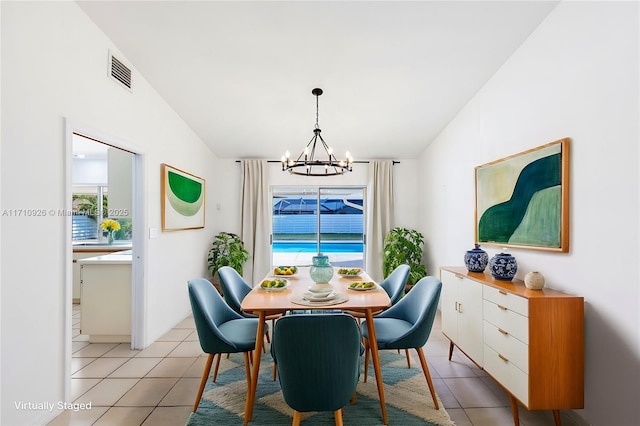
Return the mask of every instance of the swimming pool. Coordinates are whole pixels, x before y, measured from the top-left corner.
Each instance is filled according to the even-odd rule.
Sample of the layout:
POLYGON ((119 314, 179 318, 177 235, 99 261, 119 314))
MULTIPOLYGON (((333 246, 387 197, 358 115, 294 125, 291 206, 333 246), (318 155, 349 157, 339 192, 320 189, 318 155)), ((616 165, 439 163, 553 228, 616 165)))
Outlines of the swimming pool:
MULTIPOLYGON (((272 252, 297 253, 314 253, 318 251, 316 242, 302 241, 281 241, 272 243, 272 252)), ((322 242, 320 251, 326 253, 362 253, 364 250, 364 244, 361 242, 322 242)))

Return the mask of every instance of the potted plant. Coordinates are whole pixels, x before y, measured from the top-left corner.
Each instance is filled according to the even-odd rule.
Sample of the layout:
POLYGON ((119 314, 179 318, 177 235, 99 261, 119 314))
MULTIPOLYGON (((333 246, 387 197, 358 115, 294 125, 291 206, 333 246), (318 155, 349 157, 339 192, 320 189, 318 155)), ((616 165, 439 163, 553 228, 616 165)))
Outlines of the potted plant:
POLYGON ((241 276, 243 272, 243 264, 249 259, 249 253, 245 248, 241 238, 236 234, 225 232, 221 232, 215 236, 208 257, 208 268, 214 280, 213 283, 220 292, 219 283, 217 280, 217 270, 224 266, 229 266, 236 270, 241 276))
POLYGON ((383 273, 385 278, 398 266, 402 264, 408 264, 411 269, 406 287, 406 291, 410 290, 419 280, 427 275, 427 271, 426 266, 421 263, 422 259, 424 239, 422 234, 415 230, 398 227, 396 227, 385 236, 383 251, 383 273))

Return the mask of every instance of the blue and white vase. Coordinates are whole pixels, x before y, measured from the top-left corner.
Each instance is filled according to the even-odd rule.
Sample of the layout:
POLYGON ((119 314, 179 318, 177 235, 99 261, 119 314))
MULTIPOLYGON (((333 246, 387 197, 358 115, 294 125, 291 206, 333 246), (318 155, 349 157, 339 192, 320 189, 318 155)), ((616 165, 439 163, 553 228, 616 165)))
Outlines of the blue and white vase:
POLYGON ((485 251, 481 249, 479 244, 475 244, 475 248, 467 251, 464 257, 464 261, 467 268, 470 272, 483 272, 487 265, 489 260, 488 255, 485 251))
POLYGON ((499 253, 490 259, 489 263, 489 267, 492 275, 495 279, 508 281, 513 279, 517 271, 517 263, 515 257, 509 254, 503 253, 499 253))

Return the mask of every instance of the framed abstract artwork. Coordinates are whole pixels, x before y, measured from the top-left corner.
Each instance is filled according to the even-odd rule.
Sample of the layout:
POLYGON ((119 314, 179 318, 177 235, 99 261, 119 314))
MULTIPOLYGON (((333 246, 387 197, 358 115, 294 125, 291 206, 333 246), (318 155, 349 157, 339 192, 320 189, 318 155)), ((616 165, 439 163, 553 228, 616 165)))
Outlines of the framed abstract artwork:
POLYGON ((481 244, 564 252, 569 251, 569 139, 565 138, 560 140, 476 167, 475 172, 476 201, 475 212, 476 243, 481 244))
POLYGON ((161 164, 161 170, 162 224, 162 231, 171 231, 204 228, 205 222, 205 180, 199 177, 165 164, 161 164))

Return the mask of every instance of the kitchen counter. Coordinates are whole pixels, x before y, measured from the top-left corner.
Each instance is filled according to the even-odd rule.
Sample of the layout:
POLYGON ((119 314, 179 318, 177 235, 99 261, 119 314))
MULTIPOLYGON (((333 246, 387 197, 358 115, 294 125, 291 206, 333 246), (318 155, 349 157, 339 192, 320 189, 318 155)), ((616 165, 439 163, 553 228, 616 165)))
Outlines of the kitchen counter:
POLYGON ((130 250, 132 247, 131 241, 126 241, 124 242, 115 242, 112 244, 103 243, 99 242, 77 243, 72 243, 72 249, 74 253, 97 252, 117 252, 125 250, 130 250))
POLYGON ((80 268, 81 286, 80 302, 81 306, 81 334, 89 335, 89 342, 130 342, 131 328, 132 259, 132 250, 122 250, 117 252, 109 253, 77 260, 80 268))
POLYGON ((125 250, 111 253, 82 259, 78 260, 79 265, 94 264, 102 265, 113 264, 131 264, 132 260, 132 250, 125 250))

